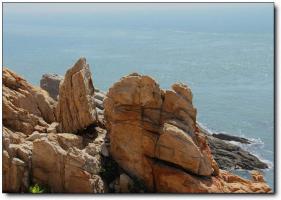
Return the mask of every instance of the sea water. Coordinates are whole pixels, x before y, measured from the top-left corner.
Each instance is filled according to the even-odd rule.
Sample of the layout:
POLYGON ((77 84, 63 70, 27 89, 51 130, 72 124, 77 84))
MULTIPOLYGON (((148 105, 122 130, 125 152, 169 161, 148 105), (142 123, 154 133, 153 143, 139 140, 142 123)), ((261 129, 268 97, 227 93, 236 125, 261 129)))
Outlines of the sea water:
MULTIPOLYGON (((191 87, 194 98, 194 105, 198 111, 198 121, 212 131, 223 132, 248 138, 254 142, 250 145, 244 145, 243 148, 248 150, 269 164, 270 168, 264 171, 267 182, 272 186, 274 181, 273 167, 274 151, 274 46, 273 23, 273 3, 250 4, 142 4, 17 4, 4 4, 3 27, 3 64, 24 77, 34 85, 38 85, 43 73, 55 73, 63 75, 74 63, 79 57, 84 56, 90 65, 95 87, 105 91, 123 76, 133 72, 150 75, 156 79, 162 88, 168 89, 174 82, 182 82, 191 87)), ((242 170, 234 172, 248 178, 248 173, 242 170)))

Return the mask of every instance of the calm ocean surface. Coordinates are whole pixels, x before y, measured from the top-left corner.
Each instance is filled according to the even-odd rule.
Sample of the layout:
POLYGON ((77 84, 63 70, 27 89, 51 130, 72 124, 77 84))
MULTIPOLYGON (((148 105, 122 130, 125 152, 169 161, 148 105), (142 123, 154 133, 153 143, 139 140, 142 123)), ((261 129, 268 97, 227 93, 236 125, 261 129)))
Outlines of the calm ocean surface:
MULTIPOLYGON (((254 144, 242 146, 270 164, 270 169, 264 171, 268 182, 272 187, 274 179, 273 169, 274 147, 274 118, 273 114, 274 86, 273 44, 274 40, 273 31, 273 4, 139 4, 20 4, 4 4, 3 43, 3 64, 21 75, 33 84, 38 85, 43 73, 55 73, 63 75, 68 68, 81 56, 85 56, 91 67, 95 86, 105 91, 115 82, 123 76, 133 72, 151 75, 159 82, 162 88, 169 88, 172 83, 180 81, 189 85, 194 93, 194 104, 198 110, 198 121, 212 131, 220 131, 239 136, 243 136, 252 140, 254 144)), ((249 177, 245 171, 237 171, 244 176, 249 177)))

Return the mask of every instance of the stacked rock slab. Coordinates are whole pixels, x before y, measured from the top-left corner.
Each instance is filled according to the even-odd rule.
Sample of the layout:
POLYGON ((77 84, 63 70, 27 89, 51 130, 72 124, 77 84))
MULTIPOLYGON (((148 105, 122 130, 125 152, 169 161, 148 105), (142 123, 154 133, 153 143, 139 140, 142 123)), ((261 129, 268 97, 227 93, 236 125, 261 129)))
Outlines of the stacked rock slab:
POLYGON ((3 150, 2 154, 3 158, 2 168, 3 182, 3 192, 22 192, 26 191, 29 186, 30 180, 30 169, 31 163, 32 147, 32 143, 28 141, 25 141, 26 135, 22 133, 18 132, 14 132, 3 126, 3 150))
POLYGON ((97 115, 95 103, 94 98, 94 88, 90 70, 85 58, 80 58, 75 64, 75 65, 66 72, 64 79, 60 84, 59 93, 59 97, 57 109, 57 119, 60 124, 61 132, 71 132, 75 133, 79 130, 82 130, 86 128, 90 125, 97 123, 97 115))
MULTIPOLYGON (((80 136, 70 133, 63 133, 59 132, 54 114, 56 102, 50 97, 46 91, 34 87, 16 74, 4 67, 3 72, 3 150, 2 154, 3 158, 3 165, 2 169, 3 179, 3 192, 15 193, 24 192, 28 192, 28 188, 33 184, 38 184, 47 188, 49 192, 54 192, 103 193, 105 186, 99 174, 101 167, 101 154, 104 144, 105 130, 96 127, 99 131, 88 132, 88 134, 95 136, 86 141, 80 136)), ((81 83, 80 88, 88 87, 88 81, 81 83)))
POLYGON ((100 153, 102 144, 98 141, 102 138, 98 138, 94 141, 82 149, 82 137, 68 133, 62 133, 58 134, 49 134, 33 141, 32 168, 32 174, 33 182, 35 182, 46 187, 50 188, 51 192, 89 193, 104 193, 104 184, 100 176, 98 175, 101 167, 101 160, 100 153), (43 156, 41 155, 48 155, 49 156, 43 156))
POLYGON ((26 140, 27 136, 35 132, 41 131, 45 132, 51 122, 55 121, 55 102, 49 96, 46 91, 42 90, 31 85, 25 80, 7 68, 3 68, 3 130, 2 134, 3 142, 3 167, 2 171, 3 177, 3 192, 24 192, 29 188, 31 172, 32 142, 26 140))
MULTIPOLYGON (((256 182, 252 182, 233 175, 227 172, 220 171, 217 164, 213 158, 205 136, 199 130, 196 125, 196 110, 192 104, 192 94, 190 89, 186 85, 180 84, 174 84, 171 90, 162 90, 159 86, 151 77, 134 74, 124 77, 110 88, 104 101, 106 125, 110 140, 110 153, 115 160, 129 175, 134 176, 142 180, 145 184, 149 191, 158 192, 177 192, 181 193, 188 192, 198 193, 211 192, 215 193, 224 192, 256 192, 255 186, 256 182)), ((263 182, 258 182, 262 192, 269 192, 270 188, 263 182)))
POLYGON ((56 105, 52 98, 50 98, 47 92, 39 88, 34 87, 25 80, 7 68, 3 68, 3 124, 4 126, 13 130, 22 132, 26 134, 30 134, 36 130, 43 130, 47 128, 49 123, 55 121, 55 107, 56 105))

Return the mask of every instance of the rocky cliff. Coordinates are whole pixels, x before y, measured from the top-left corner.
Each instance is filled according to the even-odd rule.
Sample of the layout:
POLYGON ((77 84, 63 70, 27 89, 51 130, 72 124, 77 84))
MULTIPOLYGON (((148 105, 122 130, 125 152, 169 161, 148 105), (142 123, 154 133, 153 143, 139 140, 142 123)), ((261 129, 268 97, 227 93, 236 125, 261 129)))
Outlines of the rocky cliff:
MULTIPOLYGON (((3 69, 3 164, 2 168, 3 174, 3 192, 27 192, 30 185, 37 183, 46 188, 51 192, 101 193, 105 191, 104 183, 99 174, 102 166, 101 152, 104 147, 105 130, 98 127, 94 127, 87 130, 87 134, 79 136, 69 131, 77 132, 87 126, 95 123, 95 115, 96 111, 92 100, 93 86, 91 82, 84 82, 91 80, 89 71, 83 60, 79 60, 69 72, 78 72, 73 80, 79 82, 80 86, 75 88, 75 94, 84 94, 78 99, 74 99, 78 96, 73 94, 72 82, 65 81, 61 86, 59 93, 60 98, 58 102, 51 98, 46 91, 32 86, 22 78, 6 68, 3 69), (78 109, 74 111, 72 105, 79 101, 78 109), (81 123, 76 119, 87 119, 81 123), (59 112, 64 107, 65 112, 59 112), (65 119, 69 124, 63 123, 65 119), (59 116, 56 118, 56 110, 59 116), (73 100, 72 104, 67 103, 73 100)), ((67 73, 66 76, 71 78, 72 73, 67 73)))
POLYGON ((260 191, 269 192, 270 188, 263 182, 253 182, 234 175, 226 171, 220 170, 216 162, 213 158, 206 136, 201 132, 196 123, 196 110, 192 103, 192 93, 188 86, 181 84, 176 84, 172 85, 172 90, 161 90, 156 81, 149 77, 136 74, 132 74, 124 77, 110 88, 104 101, 106 126, 110 140, 110 152, 112 156, 123 169, 132 176, 136 176, 144 181, 149 191, 163 192, 194 193, 249 192, 260 191))
MULTIPOLYGON (((160 192, 183 193, 243 193, 247 192, 264 193, 271 192, 270 188, 265 182, 260 172, 253 170, 253 180, 247 180, 220 168, 226 169, 233 166, 221 167, 224 163, 219 158, 221 148, 227 149, 227 142, 219 146, 222 140, 205 133, 196 122, 197 111, 192 102, 192 93, 190 88, 186 85, 178 83, 173 85, 171 90, 163 90, 155 80, 150 77, 135 73, 122 78, 112 86, 106 94, 94 88, 90 69, 85 58, 81 58, 66 72, 65 76, 58 79, 51 76, 43 76, 43 81, 42 89, 34 87, 18 75, 6 68, 3 69, 3 192, 27 192, 30 185, 39 184, 51 192, 101 193, 106 192, 160 192)), ((237 154, 236 165, 245 161, 237 154)), ((265 168, 266 166, 253 165, 250 169, 265 168)), ((240 168, 246 168, 242 163, 240 168)))

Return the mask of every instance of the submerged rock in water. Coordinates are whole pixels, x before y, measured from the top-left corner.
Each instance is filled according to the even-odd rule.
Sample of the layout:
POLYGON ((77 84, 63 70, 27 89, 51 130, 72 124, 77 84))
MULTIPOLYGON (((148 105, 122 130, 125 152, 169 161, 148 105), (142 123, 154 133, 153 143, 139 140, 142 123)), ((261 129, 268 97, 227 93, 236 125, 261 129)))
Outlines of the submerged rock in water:
POLYGON ((251 141, 247 139, 242 137, 234 136, 223 133, 215 133, 211 135, 213 136, 213 137, 228 141, 234 141, 239 142, 245 144, 251 144, 251 141))
POLYGON ((268 165, 260 160, 255 156, 238 146, 212 136, 206 136, 208 137, 209 145, 212 151, 214 158, 217 162, 221 169, 244 169, 248 170, 259 169, 264 169, 268 168, 268 165))
MULTIPOLYGON (((215 134, 210 133, 198 124, 197 125, 201 132, 205 134, 208 139, 208 143, 211 149, 214 158, 221 169, 229 170, 232 169, 243 169, 248 170, 261 169, 265 169, 269 166, 254 155, 243 149, 237 145, 231 143, 219 137, 214 137, 215 134)), ((229 134, 227 138, 232 138, 229 134)), ((237 138, 236 135, 232 137, 237 138)))

